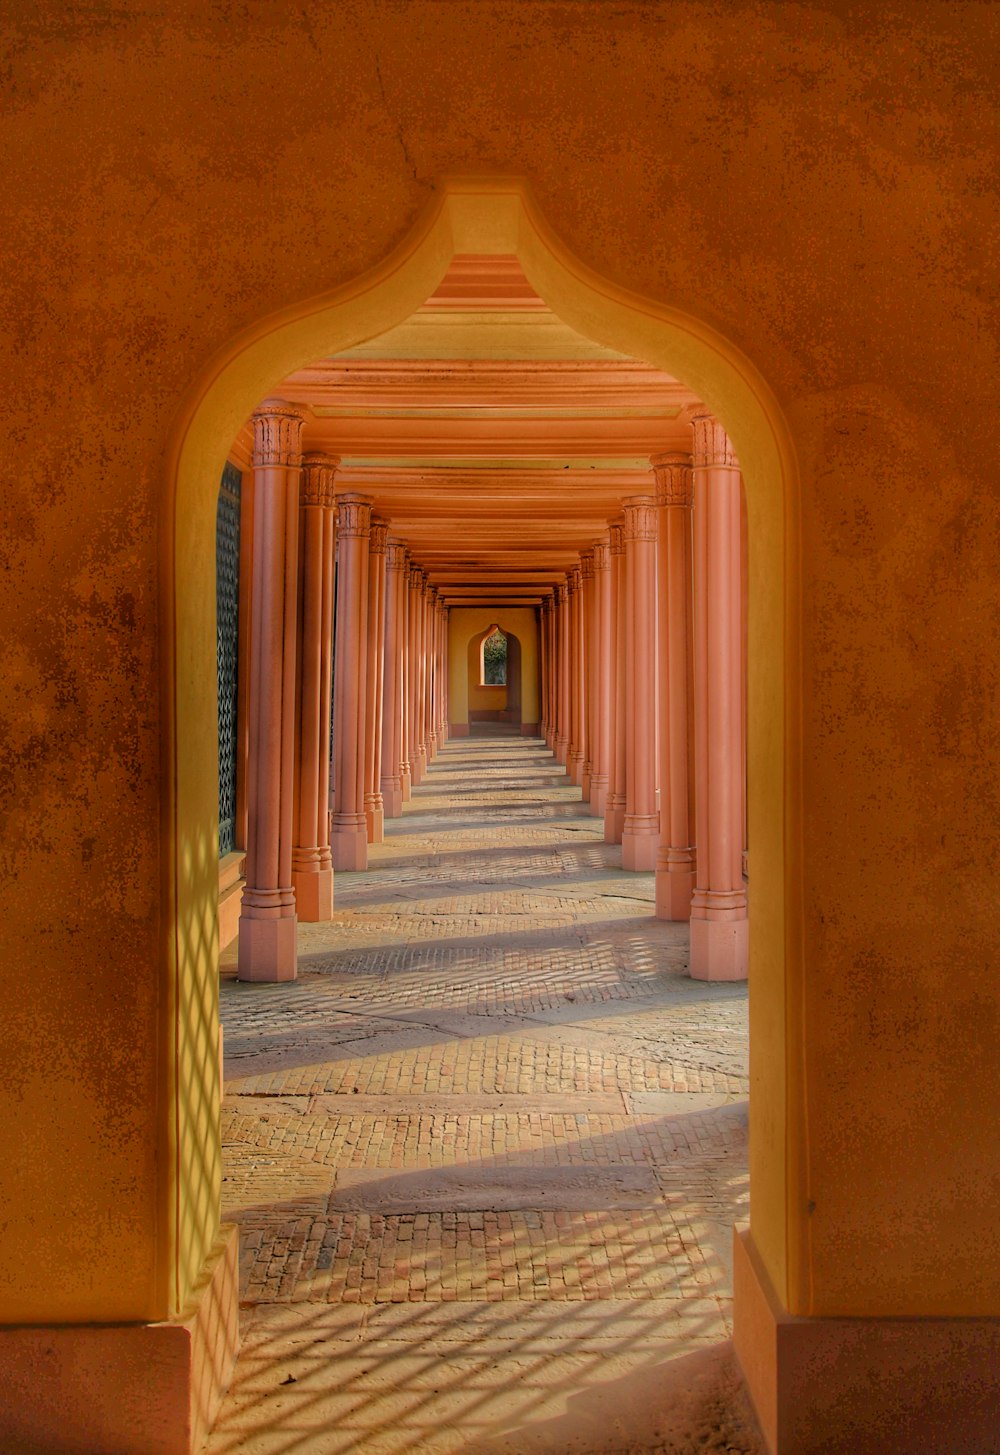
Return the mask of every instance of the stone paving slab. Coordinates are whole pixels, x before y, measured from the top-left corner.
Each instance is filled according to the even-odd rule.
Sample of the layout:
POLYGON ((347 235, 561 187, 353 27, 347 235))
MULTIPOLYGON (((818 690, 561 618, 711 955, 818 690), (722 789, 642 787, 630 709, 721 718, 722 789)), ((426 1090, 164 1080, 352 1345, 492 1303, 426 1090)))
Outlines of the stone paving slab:
POLYGON ((518 1160, 492 1167, 480 1165, 436 1168, 432 1173, 409 1171, 403 1174, 369 1169, 340 1169, 328 1205, 330 1211, 368 1211, 386 1213, 473 1211, 630 1209, 643 1210, 659 1202, 659 1190, 652 1170, 641 1166, 608 1164, 581 1169, 570 1167, 538 1167, 518 1160))
POLYGON ((241 1268, 241 1292, 245 1302, 360 1302, 535 1301, 662 1297, 705 1298, 715 1291, 718 1273, 699 1245, 697 1227, 682 1208, 652 1205, 639 1209, 543 1209, 412 1211, 404 1213, 350 1212, 329 1208, 321 1214, 311 1205, 285 1209, 279 1219, 259 1212, 242 1220, 242 1246, 253 1256, 241 1268))
MULTIPOLYGON (((519 1094, 511 1098, 495 1095, 445 1095, 430 1097, 425 1094, 405 1093, 394 1097, 351 1095, 316 1096, 308 1099, 308 1110, 335 1116, 369 1115, 387 1118, 430 1116, 496 1117, 502 1113, 518 1116, 577 1116, 580 1112, 580 1098, 573 1094, 519 1094)), ((625 1096, 617 1092, 608 1094, 590 1093, 587 1100, 587 1114, 615 1114, 629 1111, 625 1096)))

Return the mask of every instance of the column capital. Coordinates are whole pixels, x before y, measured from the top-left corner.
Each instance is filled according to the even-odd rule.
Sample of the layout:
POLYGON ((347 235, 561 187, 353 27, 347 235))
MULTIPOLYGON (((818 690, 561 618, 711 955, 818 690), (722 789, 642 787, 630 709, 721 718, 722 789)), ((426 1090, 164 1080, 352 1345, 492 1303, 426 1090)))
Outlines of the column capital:
POLYGON ((305 412, 298 406, 276 398, 263 401, 253 412, 252 419, 254 438, 253 467, 280 466, 298 466, 301 458, 301 437, 305 412))
POLYGON ((595 552, 593 548, 580 553, 580 567, 581 579, 584 583, 593 580, 595 563, 595 552))
POLYGON ((605 541, 596 543, 593 549, 594 573, 610 569, 610 556, 611 552, 610 541, 605 541))
POLYGON ((302 474, 300 490, 300 499, 303 505, 331 508, 335 505, 335 473, 341 458, 320 452, 307 452, 301 456, 302 474))
POLYGON ((625 511, 624 537, 625 541, 655 541, 657 534, 656 503, 652 496, 638 496, 626 499, 623 503, 625 511))
POLYGON ((656 481, 656 502, 659 507, 674 506, 690 508, 693 502, 692 455, 684 452, 666 452, 649 457, 656 481))
POLYGON ((374 554, 385 554, 387 549, 388 523, 381 518, 372 515, 370 525, 370 540, 369 551, 374 554))
POLYGON ((555 588, 555 595, 557 603, 561 606, 565 606, 568 600, 569 592, 568 582, 558 584, 555 588))
POLYGON ((693 468, 740 468, 732 443, 720 422, 703 406, 699 406, 690 414, 693 434, 693 468))
POLYGON ((401 542, 391 537, 387 539, 387 570, 393 570, 400 571, 405 569, 407 564, 407 553, 405 545, 401 542))
POLYGON ((421 590, 423 583, 423 572, 418 566, 411 562, 408 573, 408 585, 411 590, 421 590))
POLYGON ((582 582, 582 574, 579 567, 573 567, 567 574, 567 589, 569 595, 574 595, 580 590, 582 582))
POLYGON ((338 532, 340 536, 368 536, 370 530, 372 501, 370 497, 353 494, 346 494, 338 497, 338 532))
POLYGON ((609 522, 609 549, 611 557, 624 554, 624 519, 619 519, 609 522))

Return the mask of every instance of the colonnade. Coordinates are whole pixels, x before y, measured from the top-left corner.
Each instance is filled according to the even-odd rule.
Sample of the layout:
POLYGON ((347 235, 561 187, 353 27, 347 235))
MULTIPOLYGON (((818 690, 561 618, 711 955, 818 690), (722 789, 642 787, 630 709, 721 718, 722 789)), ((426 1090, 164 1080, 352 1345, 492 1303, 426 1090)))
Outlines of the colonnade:
MULTIPOLYGON (((397 817, 447 735, 447 609, 417 564, 363 494, 336 492, 337 458, 301 450, 303 411, 280 400, 268 400, 254 414, 252 574, 248 701, 246 881, 239 924, 239 974, 249 980, 284 980, 296 975, 296 922, 328 920, 333 913, 334 871, 366 869, 369 843, 382 842, 385 818, 397 817)), ((655 870, 657 916, 691 922, 691 971, 700 978, 740 978, 746 974, 744 571, 740 465, 719 422, 703 410, 692 415, 692 451, 651 457, 657 494, 628 497, 604 537, 587 550, 541 607, 542 734, 631 870, 655 870)))
POLYGON ((282 400, 267 400, 253 415, 253 520, 248 709, 246 882, 239 921, 238 974, 246 980, 289 980, 296 974, 297 921, 326 921, 333 915, 334 871, 366 869, 369 844, 383 841, 384 818, 397 817, 447 735, 447 608, 403 544, 391 537, 389 523, 374 515, 370 497, 336 490, 337 458, 300 451, 304 412, 282 400))
POLYGON ((692 453, 668 453, 651 457, 657 495, 626 497, 620 515, 542 605, 542 734, 603 825, 606 842, 621 843, 624 868, 655 871, 657 916, 691 922, 691 974, 702 979, 742 979, 747 973, 747 892, 744 877, 745 775, 744 558, 740 469, 727 434, 705 410, 692 414, 692 453))

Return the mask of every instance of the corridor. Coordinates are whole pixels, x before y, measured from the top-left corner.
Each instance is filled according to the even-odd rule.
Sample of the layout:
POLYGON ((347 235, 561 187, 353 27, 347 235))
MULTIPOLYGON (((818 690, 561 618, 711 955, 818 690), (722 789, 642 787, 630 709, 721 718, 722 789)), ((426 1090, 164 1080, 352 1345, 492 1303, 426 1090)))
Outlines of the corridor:
POLYGON ((333 921, 300 925, 299 979, 287 984, 237 983, 235 942, 223 954, 222 1016, 225 1028, 224 1218, 240 1222, 243 1351, 207 1451, 325 1455, 377 1452, 756 1451, 729 1357, 729 1247, 733 1222, 746 1217, 746 985, 696 982, 686 977, 687 925, 652 918, 653 874, 630 873, 543 743, 490 727, 486 735, 448 741, 362 873, 337 873, 333 921))

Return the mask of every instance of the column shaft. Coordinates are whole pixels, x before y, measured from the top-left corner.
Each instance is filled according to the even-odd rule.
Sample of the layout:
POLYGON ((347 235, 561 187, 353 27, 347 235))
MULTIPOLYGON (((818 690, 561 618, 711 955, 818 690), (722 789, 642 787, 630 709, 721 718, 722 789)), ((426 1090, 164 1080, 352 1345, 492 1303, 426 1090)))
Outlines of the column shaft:
POLYGON ((595 677, 593 655, 594 554, 592 549, 580 553, 581 575, 579 640, 583 758, 581 776, 581 795, 584 802, 591 802, 591 789, 593 742, 593 694, 595 677))
POLYGON ((358 870, 367 868, 367 826, 364 809, 365 791, 365 753, 368 587, 368 554, 371 500, 360 495, 346 495, 339 497, 337 615, 334 696, 334 742, 335 788, 332 841, 331 845, 335 869, 358 870))
POLYGON ((368 843, 381 843, 384 839, 384 803, 381 790, 381 765, 383 718, 383 685, 385 638, 385 594, 387 526, 383 521, 372 518, 369 539, 366 687, 365 778, 364 808, 368 843))
POLYGON ((403 702, 401 622, 401 593, 405 575, 405 550, 398 541, 387 541, 386 566, 385 642, 383 666, 383 729, 381 747, 380 784, 385 816, 395 818, 402 815, 402 780, 401 775, 403 724, 403 702))
POLYGON ((694 543, 693 547, 694 743, 696 835, 696 877, 691 910, 691 975, 703 979, 745 979, 748 962, 747 899, 742 877, 743 815, 741 624, 740 467, 724 430, 711 415, 694 416, 694 543))
POLYGON ((410 744, 412 717, 410 696, 411 690, 411 636, 409 579, 410 565, 408 555, 404 554, 404 564, 400 575, 398 612, 401 708, 400 712, 401 734, 399 770, 402 802, 407 802, 411 799, 412 783, 412 769, 410 744))
POLYGON ((557 729, 555 755, 558 762, 567 765, 570 735, 570 626, 567 584, 562 584, 557 589, 557 632, 556 655, 557 687, 557 729))
POLYGON ((268 400, 254 413, 254 523, 248 769, 248 826, 246 876, 239 925, 238 964, 241 979, 274 981, 294 979, 296 971, 297 920, 292 875, 292 850, 296 685, 297 573, 301 411, 278 400, 268 400))
POLYGON ((300 566, 299 576, 298 687, 292 874, 298 919, 309 922, 330 920, 333 910, 333 870, 329 833, 329 801, 335 557, 335 510, 334 479, 337 459, 321 454, 309 454, 303 457, 299 518, 300 566))
POLYGON ((422 574, 416 566, 410 566, 408 591, 409 607, 409 741, 408 746, 412 786, 417 787, 423 779, 426 769, 426 758, 421 752, 422 694, 421 685, 421 666, 422 574))
POLYGON ((602 819, 606 813, 609 777, 608 763, 612 698, 611 675, 611 591, 610 544, 601 541, 594 547, 594 608, 592 637, 593 685, 591 697, 593 743, 591 751, 591 812, 602 819))
POLYGON ((611 700, 609 719, 609 780, 606 804, 604 840, 608 843, 622 842, 626 803, 626 773, 627 751, 626 728, 626 583, 623 522, 615 521, 609 526, 611 572, 610 595, 612 656, 609 673, 611 700))
POLYGON ((567 768, 571 782, 580 787, 582 781, 585 752, 583 716, 583 676, 581 624, 582 612, 582 572, 577 566, 568 575, 568 611, 569 629, 568 648, 569 670, 569 740, 567 758, 567 768))
POLYGON ((632 870, 654 870, 659 837, 659 818, 656 806, 656 733, 655 710, 656 672, 655 628, 656 515, 654 499, 647 497, 633 497, 625 501, 626 647, 626 807, 622 838, 622 867, 632 870))
POLYGON ((652 458, 657 484, 659 547, 657 569, 657 595, 660 638, 659 684, 660 720, 660 840, 656 864, 656 915, 669 921, 690 919, 695 863, 692 805, 690 722, 692 707, 691 666, 691 630, 692 474, 690 455, 673 453, 652 458))

